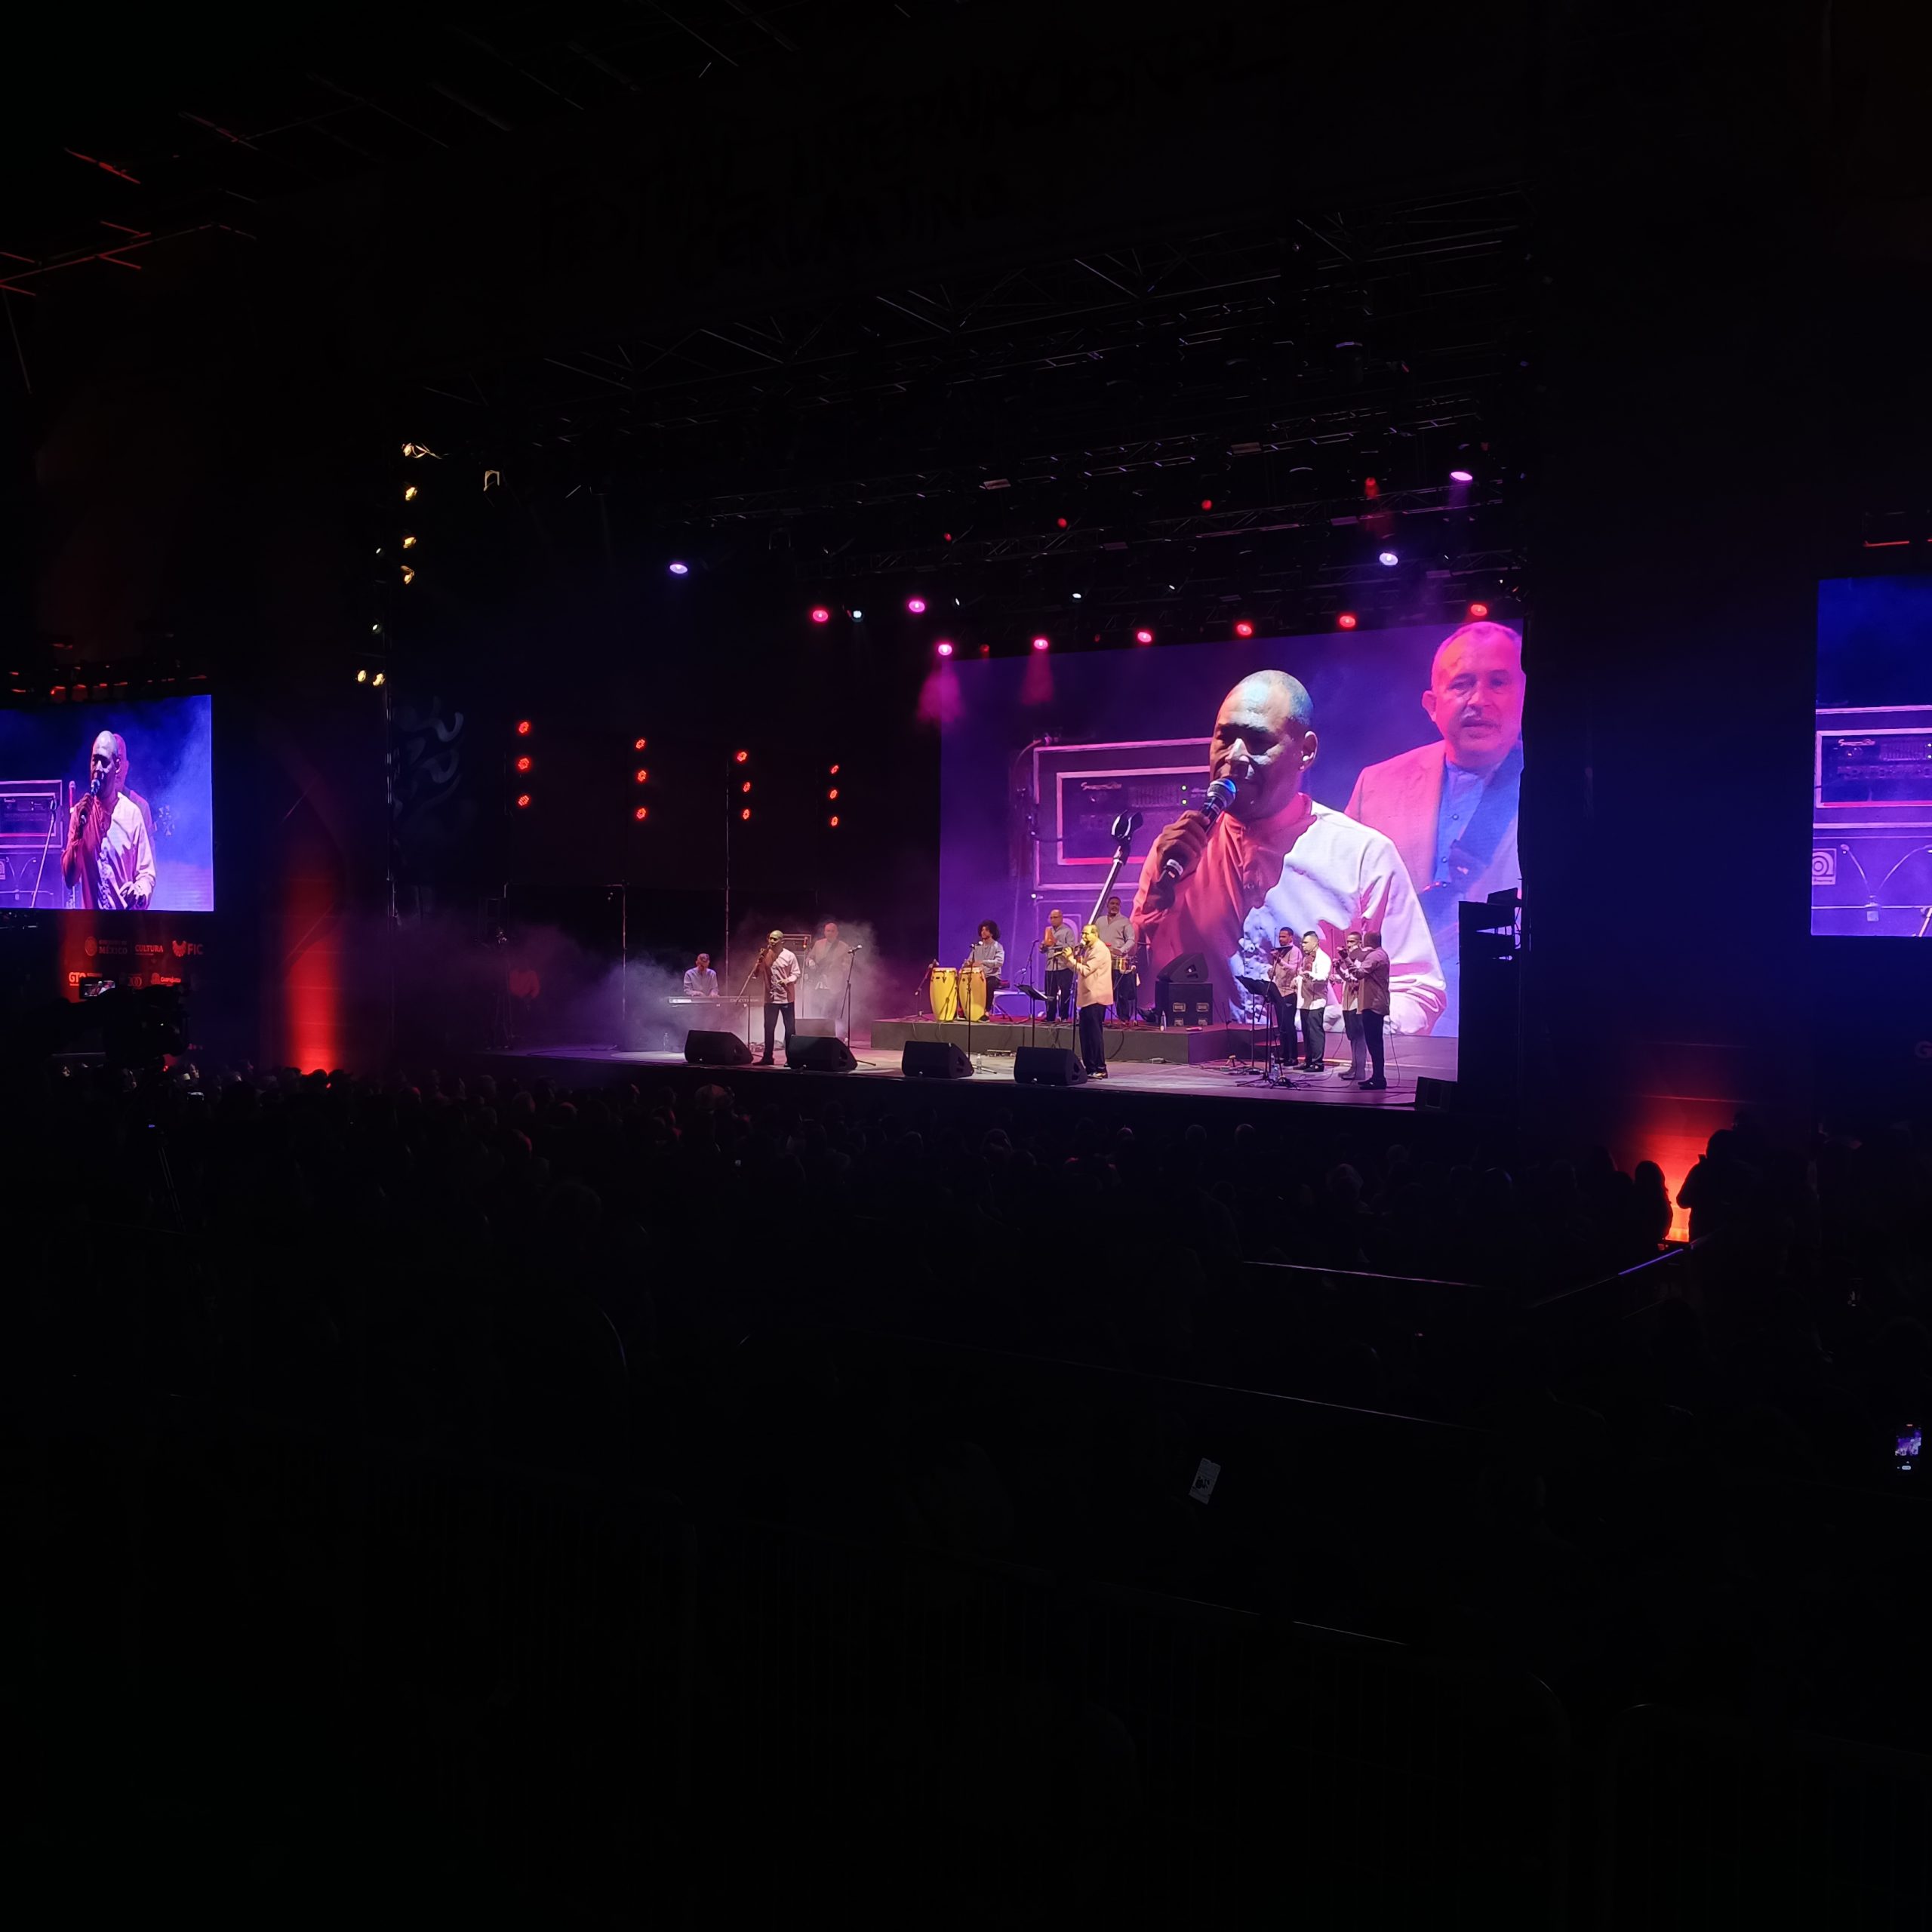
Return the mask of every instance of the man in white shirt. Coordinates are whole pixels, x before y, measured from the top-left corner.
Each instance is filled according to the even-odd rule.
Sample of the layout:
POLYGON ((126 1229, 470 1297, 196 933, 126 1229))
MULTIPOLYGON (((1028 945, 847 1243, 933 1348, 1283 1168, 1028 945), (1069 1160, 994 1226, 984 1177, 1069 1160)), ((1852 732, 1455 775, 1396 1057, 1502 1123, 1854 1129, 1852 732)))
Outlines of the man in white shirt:
POLYGON ((1118 896, 1110 896, 1106 903, 1105 914, 1097 923, 1097 931, 1112 957, 1114 980, 1112 1002, 1117 1020, 1126 1024, 1137 1019, 1137 940, 1132 923, 1123 913, 1118 896))
POLYGON ((63 880, 71 888, 78 888, 81 906, 95 910, 144 910, 153 896, 156 865, 146 817, 125 789, 128 768, 125 743, 118 734, 103 730, 93 742, 90 755, 90 790, 79 798, 70 816, 69 837, 62 858, 63 880))
POLYGON ((1045 1018, 1056 1023, 1072 1018, 1074 1009, 1074 949, 1078 937, 1064 922, 1061 909, 1052 909, 1041 943, 1041 961, 1048 1005, 1045 1018))
POLYGON ((1187 811, 1157 836, 1144 863, 1134 914, 1158 980, 1166 963, 1192 951, 1206 955, 1222 1018, 1240 1010, 1236 974, 1258 977, 1281 928, 1314 931, 1331 955, 1349 931, 1380 930, 1389 952, 1392 1021, 1401 1032, 1427 1033, 1444 1008, 1444 981, 1426 919, 1406 869, 1392 841, 1309 797, 1301 784, 1318 750, 1308 692, 1297 678, 1271 669, 1247 677, 1223 700, 1210 743, 1209 777, 1233 786, 1235 801, 1213 823, 1198 811, 1187 811), (1171 857, 1182 875, 1176 881, 1164 869, 1171 857))
POLYGON ((786 1053, 789 1057, 794 1033, 794 989, 800 977, 800 961, 785 943, 782 931, 771 931, 755 967, 755 974, 763 978, 766 988, 764 1011, 764 1051, 758 1065, 774 1064, 774 1033, 782 1015, 786 1053))
POLYGON ((687 970, 684 976, 684 992, 688 997, 716 998, 718 992, 717 974, 711 967, 710 955, 701 952, 697 956, 694 967, 687 970))
POLYGON ((1074 954, 1078 1010, 1078 1035, 1082 1063, 1090 1078, 1107 1078, 1103 1023, 1106 1011, 1113 996, 1113 958, 1096 925, 1085 927, 1074 954))
POLYGON ((1325 1017, 1334 967, 1328 954, 1321 947, 1319 935, 1311 930, 1303 936, 1302 964, 1297 984, 1306 1071, 1322 1072, 1325 1062, 1325 1017))

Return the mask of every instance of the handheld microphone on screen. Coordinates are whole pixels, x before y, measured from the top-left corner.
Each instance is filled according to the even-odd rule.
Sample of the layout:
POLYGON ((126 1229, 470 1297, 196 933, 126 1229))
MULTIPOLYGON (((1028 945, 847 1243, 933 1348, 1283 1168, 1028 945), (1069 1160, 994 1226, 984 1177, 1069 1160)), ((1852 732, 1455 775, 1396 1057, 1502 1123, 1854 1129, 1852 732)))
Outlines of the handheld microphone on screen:
MULTIPOLYGON (((1208 798, 1201 809, 1201 816, 1211 827, 1234 801, 1237 792, 1232 781, 1224 777, 1214 780, 1208 787, 1208 798)), ((1162 869, 1164 876, 1171 881, 1178 881, 1183 875, 1183 868, 1179 859, 1171 856, 1165 862, 1162 869)))

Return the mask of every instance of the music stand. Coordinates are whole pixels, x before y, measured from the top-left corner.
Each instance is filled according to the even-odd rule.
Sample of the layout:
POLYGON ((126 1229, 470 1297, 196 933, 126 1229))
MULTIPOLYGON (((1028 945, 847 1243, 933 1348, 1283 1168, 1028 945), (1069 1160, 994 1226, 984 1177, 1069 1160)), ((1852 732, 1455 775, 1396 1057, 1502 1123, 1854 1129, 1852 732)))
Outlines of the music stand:
MULTIPOLYGON (((1292 1088, 1297 1084, 1278 1068, 1281 1044, 1279 1010, 1274 988, 1270 983, 1237 974, 1235 982, 1254 997, 1261 999, 1272 1017, 1269 1030, 1273 1036, 1260 1078, 1264 1084, 1292 1088)), ((1254 1032, 1251 1021, 1251 1066, 1245 1077, 1255 1078, 1252 1065, 1254 1032)))

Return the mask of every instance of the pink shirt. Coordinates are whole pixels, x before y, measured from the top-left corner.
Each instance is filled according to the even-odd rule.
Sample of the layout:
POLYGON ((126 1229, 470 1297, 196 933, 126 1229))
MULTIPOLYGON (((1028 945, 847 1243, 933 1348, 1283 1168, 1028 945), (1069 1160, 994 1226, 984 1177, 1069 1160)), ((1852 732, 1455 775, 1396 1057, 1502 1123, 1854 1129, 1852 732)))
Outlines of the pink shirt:
POLYGON ((1243 998, 1235 975, 1263 977, 1280 931, 1317 931, 1321 950, 1337 957, 1347 932, 1380 929, 1389 960, 1390 1017, 1400 1032, 1429 1032, 1444 1008, 1444 976, 1420 901, 1395 845, 1386 837, 1299 792, 1277 814, 1248 825, 1226 814, 1217 822, 1197 867, 1177 885, 1170 910, 1148 912, 1145 899, 1155 873, 1151 853, 1143 867, 1134 911, 1158 979, 1168 962, 1190 951, 1206 955, 1222 1019, 1238 1011, 1243 998))

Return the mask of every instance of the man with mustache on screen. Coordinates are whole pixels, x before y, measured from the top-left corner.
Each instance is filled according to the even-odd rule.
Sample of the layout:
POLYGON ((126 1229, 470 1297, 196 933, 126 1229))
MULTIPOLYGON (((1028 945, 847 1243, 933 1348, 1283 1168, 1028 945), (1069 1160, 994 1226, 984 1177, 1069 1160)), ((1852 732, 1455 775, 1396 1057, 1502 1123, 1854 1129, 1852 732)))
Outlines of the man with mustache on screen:
POLYGON ((1148 943, 1157 980, 1170 962, 1192 952, 1205 955, 1222 1021, 1241 1010, 1236 974, 1256 977, 1282 929, 1317 934, 1321 950, 1336 957, 1347 933, 1380 931, 1389 958, 1390 1020, 1404 1033, 1427 1033, 1444 1010, 1444 979, 1420 904, 1395 846, 1386 836, 1311 798, 1302 783, 1318 752, 1309 693, 1297 679, 1278 669, 1253 673, 1229 691, 1217 717, 1209 749, 1209 777, 1232 786, 1232 800, 1218 818, 1188 811, 1158 835, 1144 863, 1134 905, 1135 922, 1148 943), (1180 876, 1168 875, 1171 859, 1180 876))
POLYGON ((1436 651, 1422 706, 1440 735, 1438 740, 1362 770, 1347 807, 1349 816, 1386 834, 1395 844, 1421 897, 1454 1004, 1459 957, 1458 902, 1485 900, 1495 891, 1521 888, 1517 832, 1522 761, 1521 728, 1524 700, 1521 635, 1510 626, 1482 620, 1466 624, 1449 635, 1436 651))
POLYGON ((134 795, 125 789, 128 764, 125 743, 117 734, 103 731, 94 739, 90 753, 90 785, 72 810, 69 838, 62 857, 63 880, 71 888, 78 887, 81 907, 91 910, 143 910, 152 899, 155 882, 155 852, 146 814, 134 795))

